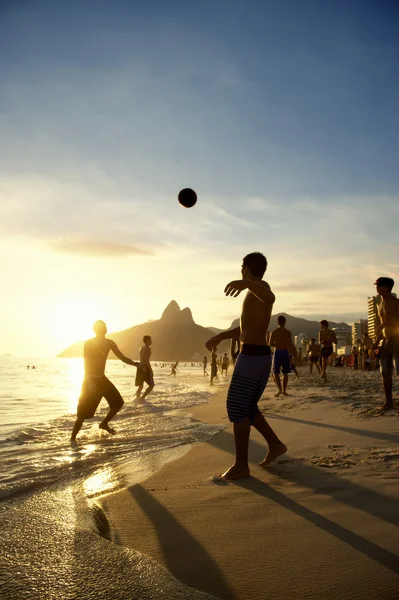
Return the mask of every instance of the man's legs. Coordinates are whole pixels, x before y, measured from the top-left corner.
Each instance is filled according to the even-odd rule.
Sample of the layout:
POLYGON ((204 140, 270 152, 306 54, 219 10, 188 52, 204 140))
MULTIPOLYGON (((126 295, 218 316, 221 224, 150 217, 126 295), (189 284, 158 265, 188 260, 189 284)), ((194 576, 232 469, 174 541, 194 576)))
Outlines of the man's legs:
POLYGON ((327 365, 328 361, 328 357, 323 355, 322 358, 322 362, 321 377, 325 382, 327 381, 326 372, 327 365))
POLYGON ((392 372, 384 372, 384 370, 382 374, 383 380, 383 384, 385 396, 385 403, 382 408, 389 409, 393 408, 392 389, 392 372))
POLYGON ((274 372, 273 377, 278 389, 278 391, 276 395, 277 397, 283 394, 283 390, 282 387, 279 373, 275 373, 274 372))
POLYGON ((312 374, 313 366, 313 362, 310 358, 310 374, 312 374))
POLYGON ((253 425, 265 439, 269 447, 268 453, 263 461, 259 464, 262 466, 267 466, 271 462, 278 456, 283 454, 287 451, 287 447, 283 444, 269 424, 267 422, 259 409, 254 420, 253 425))
POLYGON ((73 427, 72 433, 71 436, 71 441, 75 441, 76 439, 76 437, 81 428, 84 421, 84 418, 82 417, 77 417, 77 418, 73 427))
POLYGON ((249 476, 250 472, 248 462, 248 449, 250 430, 250 423, 248 417, 239 422, 233 423, 233 427, 236 455, 234 464, 222 475, 223 478, 231 480, 249 476))
POLYGON ((286 388, 287 390, 288 382, 288 375, 289 374, 285 373, 283 375, 283 395, 287 395, 286 388))
POLYGON ((111 419, 119 412, 122 407, 122 405, 114 408, 110 408, 105 418, 100 423, 98 428, 103 429, 112 434, 116 433, 114 429, 110 428, 108 424, 111 419))
POLYGON ((153 390, 154 386, 155 385, 148 385, 148 386, 141 398, 142 400, 146 398, 146 395, 147 397, 149 393, 153 390))
POLYGON ((124 402, 121 395, 115 386, 107 379, 106 387, 103 394, 108 403, 110 408, 105 418, 100 422, 99 427, 101 429, 103 429, 110 433, 114 434, 115 430, 109 427, 108 423, 120 410, 123 406, 124 402))
POLYGON ((144 384, 142 382, 142 384, 138 386, 136 393, 136 398, 138 398, 142 395, 141 394, 143 387, 144 384))

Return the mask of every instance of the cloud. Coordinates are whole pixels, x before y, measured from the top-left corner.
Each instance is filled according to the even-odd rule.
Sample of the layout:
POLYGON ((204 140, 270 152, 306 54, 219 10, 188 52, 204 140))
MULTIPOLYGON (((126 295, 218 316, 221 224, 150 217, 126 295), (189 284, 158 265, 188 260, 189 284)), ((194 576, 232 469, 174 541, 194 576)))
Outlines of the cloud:
POLYGON ((71 239, 66 238, 47 242, 46 246, 55 252, 60 253, 72 254, 86 256, 92 256, 114 258, 132 255, 153 255, 151 251, 131 245, 102 241, 98 241, 71 239))
POLYGON ((295 282, 284 284, 275 284, 274 288, 276 293, 295 292, 308 292, 312 290, 321 290, 325 283, 320 280, 313 280, 311 281, 295 282))

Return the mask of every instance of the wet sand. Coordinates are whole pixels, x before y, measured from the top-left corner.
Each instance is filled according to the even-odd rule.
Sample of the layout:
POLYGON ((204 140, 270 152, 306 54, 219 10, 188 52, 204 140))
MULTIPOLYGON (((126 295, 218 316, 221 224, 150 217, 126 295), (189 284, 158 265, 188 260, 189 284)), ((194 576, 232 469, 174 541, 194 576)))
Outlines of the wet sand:
MULTIPOLYGON (((143 552, 160 563, 182 583, 217 597, 254 600, 303 598, 310 599, 396 600, 399 595, 399 412, 382 413, 378 407, 382 402, 381 382, 377 373, 359 373, 344 369, 330 370, 328 384, 322 384, 315 373, 311 378, 302 367, 299 380, 290 377, 290 396, 275 398, 275 387, 270 384, 258 405, 289 450, 266 469, 257 466, 266 454, 265 443, 256 431, 251 432, 250 451, 251 477, 233 482, 226 482, 215 477, 231 465, 234 453, 232 430, 225 417, 226 388, 222 386, 210 403, 191 410, 193 418, 209 423, 224 423, 227 427, 207 442, 194 445, 186 455, 168 464, 145 481, 101 498, 99 503, 108 521, 111 540, 117 544, 143 552)), ((394 384, 398 399, 398 382, 394 384)))

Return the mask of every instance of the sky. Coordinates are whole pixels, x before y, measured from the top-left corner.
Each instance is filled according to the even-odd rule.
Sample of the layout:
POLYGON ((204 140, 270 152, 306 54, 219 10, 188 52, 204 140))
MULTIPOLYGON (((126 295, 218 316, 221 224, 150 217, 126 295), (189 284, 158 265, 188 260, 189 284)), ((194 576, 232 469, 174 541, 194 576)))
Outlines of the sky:
POLYGON ((399 177, 398 173, 399 137, 399 6, 396 1, 284 0, 146 0, 78 1, 4 0, 0 5, 0 276, 0 353, 53 356, 74 341, 90 337, 92 321, 102 318, 113 332, 159 317, 171 299, 191 308, 195 322, 204 326, 227 327, 240 313, 242 298, 226 298, 222 290, 229 281, 240 278, 241 259, 249 252, 262 251, 268 259, 267 279, 276 295, 275 311, 308 318, 327 318, 351 322, 365 316, 376 276, 386 275, 398 280, 399 177), (193 187, 199 196, 195 208, 183 209, 176 200, 180 188, 193 187))

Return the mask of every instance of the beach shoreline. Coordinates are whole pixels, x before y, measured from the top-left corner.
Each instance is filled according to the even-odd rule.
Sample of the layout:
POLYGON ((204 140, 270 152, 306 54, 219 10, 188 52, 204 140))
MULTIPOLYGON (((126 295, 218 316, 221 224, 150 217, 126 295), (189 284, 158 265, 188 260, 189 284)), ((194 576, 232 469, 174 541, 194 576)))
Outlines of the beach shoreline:
POLYGON ((232 431, 225 414, 225 381, 209 403, 189 408, 190 418, 208 423, 229 426, 205 442, 194 444, 184 456, 165 465, 148 478, 123 490, 95 499, 109 522, 111 540, 121 546, 138 550, 162 565, 183 584, 220 598, 254 599, 285 598, 334 598, 395 600, 399 586, 399 548, 397 502, 399 498, 399 424, 396 411, 390 415, 359 414, 363 408, 380 404, 381 384, 377 377, 366 380, 368 392, 363 407, 352 408, 357 399, 340 400, 337 394, 343 374, 331 372, 332 385, 321 386, 316 380, 312 388, 292 380, 292 394, 278 404, 270 384, 259 406, 289 448, 287 453, 266 470, 256 465, 266 453, 265 444, 256 431, 251 435, 250 450, 251 478, 228 483, 215 477, 231 465, 234 453, 232 431))

